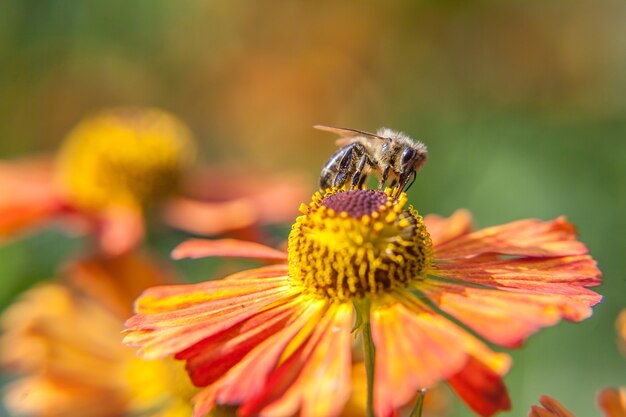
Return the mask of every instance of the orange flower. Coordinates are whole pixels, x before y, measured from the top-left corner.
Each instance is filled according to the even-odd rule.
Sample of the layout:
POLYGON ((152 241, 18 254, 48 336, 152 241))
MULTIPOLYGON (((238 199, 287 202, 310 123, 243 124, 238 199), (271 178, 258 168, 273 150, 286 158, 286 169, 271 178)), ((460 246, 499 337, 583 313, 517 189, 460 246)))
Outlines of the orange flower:
MULTIPOLYGON (((605 417, 626 417, 626 389, 622 388, 618 389, 608 388, 600 392, 597 399, 599 407, 602 410, 605 417)), ((532 406, 528 417, 576 417, 572 413, 556 400, 544 394, 540 399, 541 406, 532 406)))
POLYGON ((564 406, 557 401, 551 397, 544 395, 539 399, 542 406, 532 406, 528 417, 575 417, 572 413, 568 411, 564 406))
POLYGON ((142 257, 128 255, 123 257, 85 260, 75 263, 68 269, 68 280, 43 284, 28 291, 4 313, 1 319, 2 331, 2 364, 20 375, 9 386, 6 393, 6 405, 14 414, 35 416, 64 417, 111 417, 127 415, 140 415, 159 417, 183 417, 191 414, 191 398, 196 392, 183 369, 174 360, 146 361, 138 358, 132 350, 121 344, 121 331, 124 319, 130 312, 133 298, 146 286, 171 281, 158 267, 142 257))
POLYGON ((486 417, 511 406, 502 378, 511 364, 508 355, 494 352, 469 332, 439 312, 446 313, 492 343, 508 347, 520 346, 529 335, 564 318, 576 322, 588 317, 601 297, 585 287, 600 284, 600 273, 584 245, 577 240, 573 226, 562 218, 547 222, 527 219, 470 233, 470 216, 461 210, 448 219, 429 217, 425 220, 407 203, 406 194, 394 200, 389 191, 356 190, 317 193, 309 206, 303 205, 289 238, 288 254, 250 242, 194 240, 183 244, 173 253, 176 258, 221 255, 273 260, 275 264, 234 274, 225 279, 192 285, 149 288, 136 302, 137 315, 129 320, 125 343, 140 347, 139 352, 145 359, 172 355, 187 362, 187 370, 196 385, 205 387, 196 397, 195 415, 199 417, 217 405, 237 405, 239 416, 339 416, 350 396, 353 331, 357 330, 364 352, 368 378, 368 409, 380 417, 392 416, 419 391, 444 379, 475 412, 486 417))
POLYGON ((604 413, 605 417, 626 417, 626 388, 623 387, 618 389, 610 388, 605 389, 599 393, 597 401, 600 408, 604 413))
POLYGON ((295 213, 283 207, 295 207, 294 199, 300 202, 306 192, 298 179, 278 184, 275 178, 257 176, 259 181, 269 186, 270 193, 262 194, 249 188, 237 190, 227 195, 216 185, 241 176, 241 171, 222 170, 194 173, 189 171, 194 155, 194 148, 190 133, 186 126, 174 116, 160 110, 148 108, 119 108, 107 110, 84 120, 68 134, 54 162, 45 158, 0 164, 0 239, 13 237, 23 230, 48 224, 55 220, 64 221, 65 230, 72 232, 88 232, 95 237, 97 245, 102 252, 112 255, 124 253, 136 246, 143 237, 143 214, 146 207, 182 188, 190 195, 215 200, 215 195, 221 195, 222 201, 202 201, 180 198, 166 200, 166 217, 174 226, 198 233, 214 234, 235 229, 244 230, 258 224, 289 220, 295 213), (253 211, 252 206, 265 208, 261 213, 253 211))
POLYGON ((620 313, 616 322, 616 327, 618 339, 618 344, 621 351, 624 356, 626 356, 626 308, 620 312, 620 313))

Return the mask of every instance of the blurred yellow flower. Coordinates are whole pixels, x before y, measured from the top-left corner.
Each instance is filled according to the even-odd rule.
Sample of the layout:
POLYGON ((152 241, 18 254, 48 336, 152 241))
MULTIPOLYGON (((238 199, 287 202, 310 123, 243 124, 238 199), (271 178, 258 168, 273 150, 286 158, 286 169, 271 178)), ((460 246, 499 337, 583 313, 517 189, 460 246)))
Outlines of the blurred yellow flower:
POLYGON ((146 361, 136 356, 133 351, 120 343, 124 317, 131 311, 131 300, 147 285, 169 282, 169 278, 158 265, 153 265, 147 258, 136 255, 103 259, 94 258, 82 260, 69 266, 65 280, 41 284, 23 294, 1 317, 2 337, 1 361, 6 368, 17 374, 7 390, 5 399, 8 409, 17 415, 40 417, 111 417, 136 415, 160 417, 185 417, 191 414, 191 399, 197 390, 192 385, 181 364, 172 360, 146 361))
POLYGON ((55 161, 45 158, 20 162, 0 162, 0 194, 7 197, 0 202, 0 237, 10 238, 25 229, 50 223, 54 220, 63 220, 66 230, 91 233, 95 237, 99 250, 114 255, 126 252, 136 246, 143 236, 143 208, 156 198, 174 190, 184 170, 188 168, 193 156, 193 145, 190 132, 176 117, 160 110, 149 108, 117 108, 104 111, 83 121, 67 136, 55 161))
POLYGON ((107 206, 143 206, 158 197, 172 192, 177 186, 183 171, 190 166, 194 156, 194 146, 189 129, 174 116, 161 110, 150 108, 118 108, 105 111, 84 120, 68 134, 58 154, 56 175, 60 186, 70 201, 83 208, 98 210, 107 206))
POLYGON ((61 220, 65 230, 74 233, 87 233, 94 237, 98 250, 109 255, 122 254, 137 246, 143 237, 145 208, 157 202, 164 206, 164 217, 171 225, 194 233, 215 234, 236 231, 242 236, 260 238, 251 231, 258 225, 288 221, 295 213, 297 204, 307 193, 301 178, 287 173, 277 173, 272 176, 248 168, 244 170, 218 168, 193 171, 194 145, 189 129, 172 114, 153 108, 113 108, 85 119, 68 134, 55 160, 48 158, 32 159, 19 162, 0 162, 0 239, 15 237, 22 231, 61 220), (258 187, 236 187, 231 184, 241 183, 242 175, 251 176, 269 192, 261 193, 258 187), (263 210, 254 210, 253 207, 267 207, 263 210))

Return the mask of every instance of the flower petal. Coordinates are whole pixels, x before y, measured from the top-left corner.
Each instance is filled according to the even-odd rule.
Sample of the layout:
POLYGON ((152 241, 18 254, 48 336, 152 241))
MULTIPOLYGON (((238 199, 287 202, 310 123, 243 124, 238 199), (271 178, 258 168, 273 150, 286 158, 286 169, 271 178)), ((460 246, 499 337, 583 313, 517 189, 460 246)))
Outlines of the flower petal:
POLYGON ((35 159, 10 163, 0 163, 0 215, 0 238, 9 238, 29 228, 34 227, 51 220, 56 215, 62 212, 64 208, 64 204, 53 182, 53 165, 50 159, 35 159))
POLYGON ((588 295, 590 306, 600 301, 598 294, 582 288, 601 284, 601 272, 597 267, 595 261, 587 255, 547 258, 488 259, 477 260, 472 262, 457 261, 433 265, 432 275, 444 278, 498 289, 515 290, 543 294, 547 293, 577 296, 588 295))
POLYGON ((495 372, 475 357, 470 356, 464 368, 459 372, 448 379, 448 383, 467 405, 478 414, 484 417, 489 417, 499 411, 510 409, 511 405, 507 390, 501 377, 497 372, 495 372))
POLYGON ((447 242, 469 233, 472 229, 473 225, 471 214, 466 210, 461 209, 454 212, 451 216, 446 218, 435 214, 430 214, 424 217, 424 221, 432 240, 433 246, 441 245, 447 242))
POLYGON ((287 302, 292 295, 288 281, 283 277, 270 278, 213 281, 200 284, 176 286, 156 287, 148 290, 138 299, 136 308, 139 313, 127 321, 128 330, 124 342, 131 345, 140 346, 139 353, 146 358, 153 358, 180 352, 203 340, 229 329, 247 320, 270 305, 277 302, 287 302))
POLYGON ((516 293, 480 288, 467 287, 459 285, 431 281, 420 284, 420 290, 437 306, 460 321, 491 342, 508 347, 517 347, 523 343, 526 337, 543 327, 554 325, 562 318, 575 321, 579 321, 591 315, 592 311, 588 304, 584 301, 579 301, 574 297, 555 294, 532 294, 516 293))
POLYGON ((213 257, 214 256, 226 257, 247 258, 268 261, 287 261, 287 253, 258 243, 232 239, 209 240, 205 239, 190 239, 177 246, 172 253, 173 259, 213 257))
POLYGON ((73 261, 64 266, 64 270, 72 287, 76 287, 93 298, 104 304, 121 318, 125 318, 132 314, 132 305, 134 300, 144 289, 154 285, 161 285, 175 281, 175 274, 167 267, 145 255, 132 252, 128 254, 115 257, 94 256, 73 261))
POLYGON ((119 390, 114 387, 100 387, 91 385, 89 381, 75 381, 66 377, 58 378, 34 376, 21 378, 5 387, 4 400, 6 408, 16 415, 41 416, 69 416, 92 417, 107 417, 119 415, 124 415, 128 400, 123 395, 119 395, 119 390), (107 401, 102 401, 105 394, 107 401))
POLYGON ((615 325, 618 338, 618 344, 621 351, 622 355, 626 356, 626 309, 623 309, 618 316, 615 325))
MULTIPOLYGON (((194 399, 195 404, 194 417, 201 417, 210 412, 215 405, 239 405, 248 401, 248 407, 260 407, 267 397, 262 394, 275 386, 269 386, 267 382, 270 374, 274 372, 276 366, 290 349, 293 354, 294 348, 297 352, 308 339, 327 311, 327 303, 323 300, 307 299, 309 300, 301 300, 301 305, 294 309, 292 317, 287 324, 273 335, 261 342, 235 365, 217 382, 201 391, 194 399)), ((296 358, 292 354, 289 358, 296 358)))
MULTIPOLYGON (((264 224, 291 221, 298 213, 299 204, 309 197, 310 191, 308 178, 304 178, 293 172, 266 172, 252 168, 248 165, 234 166, 230 164, 226 167, 215 166, 201 170, 185 178, 184 194, 193 196, 198 203, 209 202, 224 202, 239 201, 250 206, 257 217, 259 222, 264 224)), ((195 227, 188 221, 181 220, 181 228, 186 229, 186 226, 195 227)))
POLYGON ((96 233, 98 246, 107 255, 118 256, 127 253, 138 246, 144 235, 143 215, 140 209, 132 207, 128 207, 114 206, 101 211, 96 219, 97 225, 96 233))
POLYGON ((542 395, 540 399, 541 406, 532 406, 528 417, 575 417, 571 412, 567 410, 564 406, 554 399, 546 395, 542 395))
POLYGON ((286 326, 291 320, 300 303, 291 302, 280 303, 258 313, 247 320, 227 330, 207 338, 175 355, 176 359, 187 361, 187 370, 195 385, 200 386, 206 386, 214 382, 239 361, 257 345, 286 326))
POLYGON ((165 220, 173 227, 192 233, 202 235, 214 235, 249 227, 258 221, 258 215, 252 202, 244 198, 221 202, 206 202, 185 198, 176 198, 167 202, 164 209, 165 220))
POLYGON ((606 417, 626 417, 626 388, 621 388, 617 389, 613 388, 608 388, 601 391, 598 396, 597 401, 605 416, 606 417))
POLYGON ((498 254, 541 257, 554 256, 582 255, 587 253, 587 249, 584 244, 576 240, 576 232, 574 226, 561 217, 551 221, 545 222, 534 219, 521 220, 503 225, 483 229, 454 239, 435 248, 435 257, 439 260, 445 260, 474 257, 484 254, 498 254))
POLYGON ((300 417, 326 416, 331 417, 339 415, 348 399, 350 392, 351 364, 351 328, 353 320, 352 306, 347 303, 332 305, 316 326, 311 337, 276 369, 268 378, 265 389, 255 397, 243 404, 239 411, 242 416, 258 415, 263 416, 294 415, 299 412, 300 417))
POLYGON ((36 200, 38 201, 18 202, 11 202, 11 204, 4 204, 0 205, 0 238, 10 238, 26 230, 39 226, 51 220, 62 211, 62 207, 56 200, 36 200))
POLYGON ((201 417, 208 413, 216 403, 221 405, 240 404, 257 395, 267 387, 267 377, 275 368, 288 346, 296 345, 296 350, 307 339, 327 309, 327 304, 324 300, 304 299, 297 308, 294 308, 292 316, 289 321, 284 327, 260 343, 227 372, 219 381, 201 391, 194 399, 195 405, 194 416, 201 417))
POLYGON ((434 312, 423 303, 413 296, 396 293, 394 299, 381 299, 372 305, 371 324, 373 338, 376 348, 375 389, 374 397, 376 414, 381 417, 393 416, 394 411, 408 402, 419 389, 431 387, 440 380, 447 378, 458 372, 464 365, 467 359, 467 353, 463 347, 471 336, 444 317, 434 312))

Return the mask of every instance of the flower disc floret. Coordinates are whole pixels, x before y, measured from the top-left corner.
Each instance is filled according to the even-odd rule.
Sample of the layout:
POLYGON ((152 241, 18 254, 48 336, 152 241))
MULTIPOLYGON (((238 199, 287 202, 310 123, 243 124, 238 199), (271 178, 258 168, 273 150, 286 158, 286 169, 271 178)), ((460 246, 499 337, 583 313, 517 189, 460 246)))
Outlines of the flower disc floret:
POLYGON ((182 122, 172 115, 156 109, 144 109, 122 108, 103 112, 80 123, 66 138, 59 155, 59 182, 65 191, 75 204, 87 208, 99 208, 110 204, 142 205, 172 191, 177 185, 181 172, 192 161, 193 147, 190 132, 182 122))
POLYGON ((391 191, 357 190, 332 190, 326 193, 316 193, 309 206, 304 205, 300 208, 304 215, 297 218, 289 237, 289 273, 294 285, 301 287, 303 292, 310 292, 329 299, 342 301, 379 293, 407 286, 413 282, 423 279, 432 262, 432 243, 421 216, 410 206, 406 209, 407 197, 403 193, 397 199, 391 196, 391 191))

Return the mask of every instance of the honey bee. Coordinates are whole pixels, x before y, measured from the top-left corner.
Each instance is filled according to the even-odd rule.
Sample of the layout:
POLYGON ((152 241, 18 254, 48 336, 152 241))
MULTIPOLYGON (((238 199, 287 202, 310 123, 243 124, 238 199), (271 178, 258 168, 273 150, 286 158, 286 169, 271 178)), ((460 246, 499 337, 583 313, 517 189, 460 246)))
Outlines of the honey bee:
POLYGON ((395 197, 413 184, 417 173, 425 163, 427 159, 427 148, 422 142, 414 140, 402 133, 386 128, 379 129, 376 134, 366 132, 353 129, 315 125, 314 128, 338 134, 342 138, 338 138, 336 144, 342 147, 331 156, 322 169, 320 176, 320 185, 321 189, 336 187, 341 188, 345 186, 352 189, 362 189, 370 173, 375 173, 379 178, 378 189, 382 190, 388 183, 391 188, 395 188, 394 193, 395 197))

